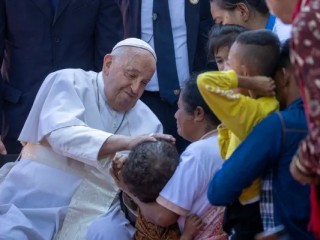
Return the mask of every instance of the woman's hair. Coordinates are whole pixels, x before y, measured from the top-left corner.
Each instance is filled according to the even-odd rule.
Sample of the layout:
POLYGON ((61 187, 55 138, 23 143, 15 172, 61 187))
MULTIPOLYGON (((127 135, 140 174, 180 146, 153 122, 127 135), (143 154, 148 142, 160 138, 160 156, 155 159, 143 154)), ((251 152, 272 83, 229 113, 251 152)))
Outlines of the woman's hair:
POLYGON ((282 43, 281 46, 280 56, 278 62, 277 68, 278 70, 284 68, 288 68, 292 67, 292 64, 290 60, 290 39, 288 39, 282 43))
POLYGON ((124 183, 126 184, 130 192, 136 196, 143 203, 154 202, 163 188, 172 176, 179 162, 179 155, 174 145, 165 141, 157 141, 153 142, 147 141, 149 142, 143 142, 134 147, 130 153, 122 169, 122 175, 124 183))
POLYGON ((208 47, 209 53, 211 58, 214 59, 215 56, 211 54, 216 54, 219 50, 220 49, 226 47, 230 48, 239 34, 247 30, 247 29, 241 26, 232 24, 221 25, 219 24, 215 24, 211 29, 209 34, 208 47))
POLYGON ((216 126, 220 124, 220 121, 211 110, 201 95, 199 89, 198 91, 197 82, 197 78, 198 74, 195 73, 191 75, 189 79, 185 84, 182 89, 181 95, 182 99, 185 104, 186 108, 185 110, 189 113, 193 114, 196 109, 198 106, 202 108, 203 108, 204 112, 207 117, 207 118, 211 123, 212 124, 216 126))
POLYGON ((249 7, 247 8, 252 8, 258 12, 262 14, 268 14, 269 12, 269 10, 266 4, 265 0, 211 0, 209 1, 217 3, 220 8, 227 10, 232 11, 236 8, 237 4, 242 3, 246 4, 249 7))

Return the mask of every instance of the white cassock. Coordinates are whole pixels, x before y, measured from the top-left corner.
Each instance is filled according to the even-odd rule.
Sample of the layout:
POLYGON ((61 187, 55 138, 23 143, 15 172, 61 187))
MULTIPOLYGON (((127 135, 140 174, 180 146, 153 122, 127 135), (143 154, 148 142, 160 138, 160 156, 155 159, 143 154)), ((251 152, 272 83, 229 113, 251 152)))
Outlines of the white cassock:
POLYGON ((19 138, 21 142, 29 143, 23 148, 22 158, 9 172, 5 174, 6 165, 0 170, 0 239, 34 240, 41 239, 84 239, 89 224, 96 218, 108 210, 116 196, 118 189, 109 174, 110 160, 112 156, 97 160, 99 150, 108 137, 115 133, 123 135, 134 136, 162 131, 161 123, 146 105, 139 100, 131 110, 125 113, 114 112, 106 103, 102 73, 88 72, 78 69, 67 69, 50 74, 41 87, 19 138), (1 181, 1 175, 5 176, 1 181))

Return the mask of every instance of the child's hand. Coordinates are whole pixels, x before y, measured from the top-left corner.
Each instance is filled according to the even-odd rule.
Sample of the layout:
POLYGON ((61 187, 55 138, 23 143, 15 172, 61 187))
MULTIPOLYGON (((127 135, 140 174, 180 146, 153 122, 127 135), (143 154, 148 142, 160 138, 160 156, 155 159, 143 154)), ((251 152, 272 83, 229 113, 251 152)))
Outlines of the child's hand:
POLYGON ((122 190, 126 192, 126 186, 123 181, 121 173, 122 168, 124 165, 127 159, 127 156, 119 154, 116 154, 113 160, 112 161, 112 165, 109 171, 110 174, 113 178, 118 187, 122 190))
POLYGON ((187 217, 185 223, 184 231, 180 239, 183 240, 192 240, 200 229, 202 228, 204 224, 203 225, 202 219, 195 215, 191 215, 187 217))
POLYGON ((263 76, 256 76, 252 77, 253 81, 252 80, 252 85, 250 89, 253 90, 256 95, 265 96, 274 96, 275 94, 275 82, 272 78, 263 76))
POLYGON ((121 170, 127 159, 127 156, 123 155, 119 153, 117 153, 114 157, 112 161, 112 166, 111 166, 113 174, 117 179, 119 179, 118 175, 121 170))

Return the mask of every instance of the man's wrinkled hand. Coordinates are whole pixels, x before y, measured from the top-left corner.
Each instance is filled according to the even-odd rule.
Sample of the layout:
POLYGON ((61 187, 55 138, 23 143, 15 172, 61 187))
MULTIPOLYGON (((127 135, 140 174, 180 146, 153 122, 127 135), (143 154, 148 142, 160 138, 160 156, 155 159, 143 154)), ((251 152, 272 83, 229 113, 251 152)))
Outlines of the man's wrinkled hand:
POLYGON ((173 144, 175 144, 175 139, 172 135, 157 133, 153 133, 151 134, 143 135, 136 137, 132 137, 129 142, 129 148, 127 148, 131 150, 133 148, 137 145, 143 142, 149 141, 153 141, 162 140, 167 141, 173 144))

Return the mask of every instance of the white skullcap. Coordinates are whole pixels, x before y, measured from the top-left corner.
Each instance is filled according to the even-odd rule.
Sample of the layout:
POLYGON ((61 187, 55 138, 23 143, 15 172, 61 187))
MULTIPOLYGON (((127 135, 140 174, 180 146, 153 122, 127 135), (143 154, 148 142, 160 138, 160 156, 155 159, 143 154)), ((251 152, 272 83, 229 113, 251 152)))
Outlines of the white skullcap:
POLYGON ((126 46, 139 48, 144 49, 151 53, 155 59, 156 61, 157 59, 156 54, 152 47, 149 44, 142 40, 137 38, 127 38, 117 43, 112 50, 113 51, 118 48, 121 47, 126 46))

